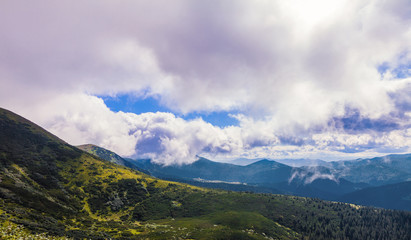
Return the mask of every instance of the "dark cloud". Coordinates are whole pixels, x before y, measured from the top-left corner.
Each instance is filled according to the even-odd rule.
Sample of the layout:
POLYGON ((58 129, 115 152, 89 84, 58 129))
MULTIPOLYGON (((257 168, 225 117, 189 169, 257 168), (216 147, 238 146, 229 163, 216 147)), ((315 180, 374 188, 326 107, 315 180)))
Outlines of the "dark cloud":
POLYGON ((411 84, 408 84, 406 87, 400 90, 390 94, 390 96, 393 100, 395 104, 397 111, 398 109, 398 114, 405 118, 404 113, 411 111, 411 84))
POLYGON ((302 145, 306 144, 306 140, 297 137, 291 136, 279 136, 279 141, 280 139, 281 144, 287 145, 302 146, 302 145))
POLYGON ((352 147, 348 146, 344 146, 344 148, 338 151, 345 153, 356 153, 363 152, 376 147, 377 146, 371 145, 367 145, 369 146, 358 146, 352 147))
POLYGON ((333 118, 330 124, 336 128, 350 133, 361 132, 373 131, 380 132, 387 132, 398 129, 402 127, 398 122, 401 122, 401 120, 391 116, 383 116, 377 119, 370 119, 372 118, 362 116, 359 110, 347 109, 346 114, 342 117, 337 118, 333 118))

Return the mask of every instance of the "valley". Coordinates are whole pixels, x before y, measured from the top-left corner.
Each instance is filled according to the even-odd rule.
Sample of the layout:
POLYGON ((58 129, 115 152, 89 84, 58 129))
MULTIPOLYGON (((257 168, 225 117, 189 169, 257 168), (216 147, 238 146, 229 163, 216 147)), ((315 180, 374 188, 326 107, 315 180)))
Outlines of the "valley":
MULTIPOLYGON (((319 198, 324 200, 341 201, 391 209, 410 210, 411 201, 408 197, 411 193, 411 188, 403 187, 395 194, 388 194, 383 202, 365 200, 363 192, 371 192, 375 189, 388 189, 394 186, 409 186, 411 177, 411 154, 392 155, 370 159, 361 159, 357 160, 328 162, 322 166, 307 166, 293 167, 271 160, 263 159, 244 166, 232 164, 215 162, 201 157, 193 164, 164 166, 155 163, 148 159, 127 160, 137 169, 142 169, 148 173, 159 178, 192 184, 193 185, 237 191, 247 191, 263 193, 278 193, 298 196, 319 198)), ((374 196, 368 198, 380 199, 374 196)))

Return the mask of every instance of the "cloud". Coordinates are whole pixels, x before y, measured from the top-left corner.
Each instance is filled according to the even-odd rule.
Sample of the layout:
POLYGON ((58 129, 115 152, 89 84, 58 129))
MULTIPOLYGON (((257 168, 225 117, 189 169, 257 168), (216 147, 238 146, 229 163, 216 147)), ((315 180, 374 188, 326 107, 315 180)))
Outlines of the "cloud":
POLYGON ((93 143, 114 151, 124 156, 139 158, 150 158, 162 164, 178 164, 194 162, 197 154, 205 152, 211 155, 222 153, 237 153, 242 147, 242 138, 235 133, 240 130, 235 127, 229 127, 222 129, 205 122, 201 119, 187 120, 177 117, 173 114, 160 112, 139 114, 119 112, 115 113, 108 109, 101 98, 84 94, 72 95, 58 95, 51 101, 45 100, 37 104, 30 105, 31 113, 28 118, 38 120, 40 124, 58 136, 64 136, 64 140, 75 145, 87 143, 93 143))
POLYGON ((122 114, 122 117, 127 119, 129 125, 132 130, 132 135, 137 139, 136 150, 136 156, 153 158, 155 161, 168 164, 173 163, 184 163, 196 161, 196 155, 202 152, 206 152, 210 154, 227 153, 233 153, 237 151, 241 148, 241 138, 236 139, 231 135, 227 133, 230 129, 222 129, 205 122, 201 119, 196 119, 187 121, 177 117, 170 113, 161 113, 146 113, 138 115, 132 114, 122 114))
POLYGON ((389 156, 384 156, 383 158, 383 162, 386 163, 391 163, 391 160, 389 156))
POLYGON ((310 156, 326 159, 344 159, 348 156, 341 153, 353 153, 348 157, 363 157, 377 154, 388 146, 393 150, 398 149, 406 150, 411 143, 411 129, 395 130, 387 132, 368 132, 352 134, 340 132, 338 130, 317 133, 300 136, 289 133, 287 138, 270 130, 272 126, 263 121, 255 123, 248 119, 241 119, 242 125, 222 128, 210 124, 201 119, 185 120, 170 113, 159 112, 138 114, 119 112, 113 112, 106 106, 101 98, 84 94, 61 94, 53 96, 51 102, 49 98, 39 99, 25 108, 20 109, 27 118, 36 120, 40 125, 45 127, 71 144, 78 145, 86 143, 92 143, 114 151, 123 156, 137 158, 151 158, 155 161, 162 164, 181 164, 193 162, 197 159, 196 154, 216 159, 239 157, 255 158, 259 157, 278 158, 291 157, 298 158, 310 156))
POLYGON ((409 149, 409 124, 411 100, 409 96, 411 81, 409 70, 411 55, 411 36, 409 6, 407 0, 347 1, 303 0, 281 1, 193 1, 189 0, 165 1, 130 1, 91 0, 83 2, 41 0, 35 3, 16 1, 3 1, 0 10, 0 100, 1 105, 29 117, 73 144, 92 142, 117 151, 123 155, 152 157, 164 163, 193 161, 195 155, 268 157, 295 156, 338 156, 342 152, 350 151, 354 154, 375 154, 384 149, 409 149), (235 111, 239 120, 238 127, 220 128, 209 124, 199 119, 188 121, 169 113, 134 114, 110 111, 97 96, 115 96, 121 94, 131 94, 137 99, 152 96, 175 113, 184 114, 196 112, 235 111))
POLYGON ((397 129, 402 129, 400 128, 404 127, 399 124, 409 119, 403 116, 397 116, 393 115, 383 116, 377 119, 372 119, 365 117, 361 116, 359 112, 354 110, 347 109, 346 113, 343 117, 339 118, 334 118, 330 123, 338 129, 342 129, 347 132, 353 132, 351 133, 370 131, 374 131, 385 132, 397 129))
POLYGON ((304 180, 304 185, 309 184, 318 179, 326 179, 339 183, 339 179, 336 177, 334 173, 330 172, 330 169, 325 168, 316 166, 311 166, 313 167, 295 168, 294 168, 292 173, 288 181, 289 184, 295 180, 295 179, 304 180))

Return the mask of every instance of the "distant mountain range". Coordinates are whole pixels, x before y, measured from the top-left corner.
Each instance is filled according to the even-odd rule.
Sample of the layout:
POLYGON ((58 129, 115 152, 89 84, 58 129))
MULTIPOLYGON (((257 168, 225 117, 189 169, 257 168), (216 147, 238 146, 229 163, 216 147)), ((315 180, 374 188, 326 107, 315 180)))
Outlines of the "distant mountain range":
MULTIPOLYGON (((305 169, 306 172, 331 173, 335 179, 342 178, 352 182, 362 182, 377 186, 392 183, 396 183, 406 181, 411 181, 411 154, 394 154, 381 157, 377 157, 368 159, 344 160, 340 161, 329 161, 329 162, 317 159, 283 159, 269 160, 287 165, 291 167, 305 169)), ((262 159, 237 159, 230 162, 237 165, 249 165, 247 164, 235 164, 238 162, 245 163, 249 162, 249 164, 256 162, 262 159)))
POLYGON ((377 186, 394 183, 397 183, 411 180, 411 154, 402 154, 400 155, 390 155, 368 159, 363 159, 348 161, 331 162, 332 166, 330 168, 335 173, 338 178, 344 178, 353 182, 363 182, 377 186))
MULTIPOLYGON (((138 168, 144 169, 152 175, 159 178, 187 182, 191 184, 204 186, 204 182, 207 181, 207 187, 213 187, 220 188, 222 183, 238 182, 257 192, 283 193, 300 196, 317 197, 329 200, 333 200, 342 195, 368 186, 368 184, 362 183, 353 183, 342 178, 338 180, 332 177, 331 171, 326 168, 294 168, 278 162, 264 159, 245 166, 240 166, 232 164, 215 162, 204 158, 199 158, 199 160, 191 164, 185 165, 175 165, 165 166, 157 164, 148 159, 142 160, 137 160, 133 162, 138 168), (216 181, 220 181, 218 185, 216 181)), ((232 190, 239 187, 231 185, 224 186, 224 189, 232 190)))
MULTIPOLYGON (((382 194, 395 186, 407 186, 411 178, 411 154, 391 155, 369 159, 361 159, 355 160, 326 162, 321 160, 293 159, 280 160, 286 163, 296 161, 300 166, 310 162, 318 165, 294 167, 268 159, 250 160, 252 164, 240 165, 229 163, 215 162, 201 157, 191 164, 163 166, 148 159, 124 159, 112 152, 94 145, 84 145, 80 148, 109 161, 132 168, 162 179, 183 182, 198 186, 237 191, 245 191, 265 193, 276 193, 333 200, 394 209, 410 210, 411 202, 411 188, 401 188, 400 194, 391 194, 383 199, 377 194, 382 194), (377 197, 366 197, 373 196, 371 192, 375 193, 377 197)), ((243 164, 246 159, 242 159, 243 164)))
MULTIPOLYGON (((313 166, 328 166, 332 165, 329 162, 318 159, 268 159, 270 160, 278 162, 292 167, 313 166)), ((247 158, 238 158, 233 160, 225 161, 223 162, 230 163, 236 165, 245 166, 264 159, 264 158, 249 159, 247 158)))
POLYGON ((173 165, 165 166, 157 164, 148 159, 134 161, 133 163, 149 172, 154 176, 162 178, 174 178, 176 177, 189 180, 197 178, 208 180, 216 180, 228 182, 254 183, 271 183, 287 181, 291 173, 292 167, 272 161, 265 160, 261 160, 255 163, 245 166, 239 166, 234 164, 214 162, 204 158, 200 158, 191 164, 183 165, 173 165))
POLYGON ((247 158, 237 158, 237 159, 226 161, 222 161, 224 162, 232 164, 241 166, 245 166, 251 164, 260 160, 263 160, 264 158, 249 159, 247 158))
POLYGON ((276 159, 275 161, 285 164, 292 167, 313 166, 330 166, 330 163, 326 161, 318 159, 276 159))
MULTIPOLYGON (((308 166, 294 167, 271 160, 263 159, 244 166, 227 163, 216 162, 203 158, 191 164, 164 166, 157 164, 148 159, 131 161, 138 167, 145 170, 152 175, 156 177, 189 183, 194 185, 220 188, 231 190, 277 193, 319 198, 329 200, 340 200, 387 208, 408 210, 407 205, 411 206, 411 200, 401 195, 401 199, 393 194, 391 199, 384 202, 372 202, 363 200, 363 196, 359 190, 390 184, 408 182, 411 178, 411 153, 401 155, 391 155, 369 159, 363 159, 344 161, 327 162, 319 160, 313 160, 319 165, 315 166, 308 166), (240 182, 243 186, 235 186, 229 182, 240 182), (360 194, 348 195, 346 194, 358 192, 360 194), (401 200, 404 204, 396 204, 401 200)), ((403 190, 403 195, 411 194, 411 188, 403 190)), ((286 160, 282 162, 290 162, 295 160, 286 160)), ((306 159, 299 162, 306 163, 306 159)))

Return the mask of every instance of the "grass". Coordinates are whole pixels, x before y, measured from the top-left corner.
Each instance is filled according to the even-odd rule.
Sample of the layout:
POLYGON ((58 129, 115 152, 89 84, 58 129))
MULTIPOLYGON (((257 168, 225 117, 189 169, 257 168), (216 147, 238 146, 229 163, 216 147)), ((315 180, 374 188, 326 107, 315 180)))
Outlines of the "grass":
MULTIPOLYGON (((12 222, 10 220, 6 220, 2 219, 1 221, 0 219, 0 239, 5 240, 14 240, 18 239, 31 240, 66 240, 71 239, 66 237, 53 236, 46 233, 34 233, 29 230, 23 226, 12 222)), ((1 209, 0 212, 3 216, 3 212, 1 209)))

